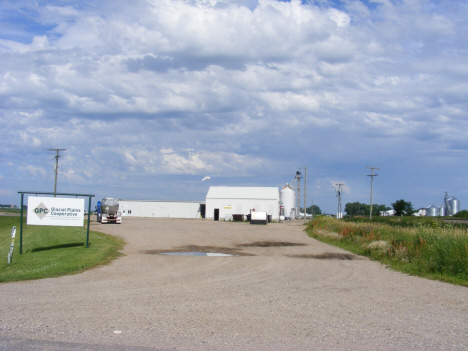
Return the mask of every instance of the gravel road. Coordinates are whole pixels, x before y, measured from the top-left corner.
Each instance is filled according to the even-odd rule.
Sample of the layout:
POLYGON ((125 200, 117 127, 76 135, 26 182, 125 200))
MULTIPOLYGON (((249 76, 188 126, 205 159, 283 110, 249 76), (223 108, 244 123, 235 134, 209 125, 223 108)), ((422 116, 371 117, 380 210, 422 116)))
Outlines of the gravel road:
POLYGON ((243 223, 217 222, 205 220, 143 219, 125 217, 121 225, 92 224, 92 229, 123 237, 127 242, 123 256, 110 264, 77 275, 26 282, 0 284, 0 349, 33 350, 312 350, 466 350, 468 346, 468 289, 393 272, 379 264, 316 241, 306 235, 301 221, 262 226, 243 223), (236 253, 233 257, 199 257, 159 255, 160 251, 193 251, 236 253))

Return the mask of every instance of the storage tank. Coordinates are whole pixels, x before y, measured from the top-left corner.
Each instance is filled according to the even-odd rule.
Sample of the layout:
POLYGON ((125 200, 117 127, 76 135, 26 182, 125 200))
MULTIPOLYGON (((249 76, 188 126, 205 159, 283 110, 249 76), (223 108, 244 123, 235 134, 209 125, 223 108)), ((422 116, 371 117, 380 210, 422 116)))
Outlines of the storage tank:
POLYGON ((113 198, 107 197, 101 200, 101 212, 104 213, 111 214, 115 214, 118 212, 119 208, 119 203, 113 198))
POLYGON ((440 207, 439 205, 438 211, 438 215, 441 216, 446 216, 446 207, 445 205, 441 205, 440 207))
POLYGON ((448 199, 448 202, 451 209, 451 215, 453 215, 459 212, 460 210, 460 201, 454 197, 452 197, 448 199))
POLYGON ((434 205, 429 206, 426 210, 426 216, 430 216, 433 217, 438 216, 438 208, 434 205))
POLYGON ((293 189, 288 185, 286 185, 280 192, 281 196, 281 200, 284 208, 284 217, 290 219, 291 217, 291 213, 294 208, 294 212, 295 210, 295 203, 296 195, 293 189))

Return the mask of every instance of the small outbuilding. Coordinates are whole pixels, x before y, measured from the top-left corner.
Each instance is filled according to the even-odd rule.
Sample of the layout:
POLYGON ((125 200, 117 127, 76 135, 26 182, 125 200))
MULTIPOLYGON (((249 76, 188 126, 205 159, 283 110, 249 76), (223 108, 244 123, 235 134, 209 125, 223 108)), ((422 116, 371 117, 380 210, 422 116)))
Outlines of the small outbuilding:
POLYGON ((272 220, 279 220, 279 205, 280 197, 278 187, 210 187, 206 199, 206 218, 210 218, 216 220, 230 220, 236 215, 242 215, 246 216, 255 211, 265 212, 270 216, 272 220))

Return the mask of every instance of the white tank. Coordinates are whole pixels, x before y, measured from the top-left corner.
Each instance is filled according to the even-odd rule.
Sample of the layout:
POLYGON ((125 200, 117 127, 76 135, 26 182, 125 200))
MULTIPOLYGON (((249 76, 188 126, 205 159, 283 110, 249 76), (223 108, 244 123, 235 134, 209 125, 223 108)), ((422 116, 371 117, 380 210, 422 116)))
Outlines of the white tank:
POLYGON ((118 201, 112 198, 108 197, 104 198, 103 198, 101 202, 101 211, 102 213, 111 214, 115 214, 117 213, 119 209, 119 205, 118 201))
POLYGON ((439 216, 446 216, 446 206, 444 205, 442 205, 438 207, 439 216))
POLYGON ((438 216, 439 210, 438 212, 438 208, 434 205, 432 205, 427 208, 426 209, 426 216, 434 217, 438 216))
POLYGON ((448 202, 451 209, 451 215, 453 215, 459 212, 460 210, 460 201, 454 197, 452 197, 448 199, 448 202))
POLYGON ((295 204, 296 195, 293 189, 288 185, 284 187, 283 188, 280 193, 281 194, 281 198, 284 209, 284 217, 289 218, 291 218, 291 213, 293 209, 295 210, 296 205, 295 204))

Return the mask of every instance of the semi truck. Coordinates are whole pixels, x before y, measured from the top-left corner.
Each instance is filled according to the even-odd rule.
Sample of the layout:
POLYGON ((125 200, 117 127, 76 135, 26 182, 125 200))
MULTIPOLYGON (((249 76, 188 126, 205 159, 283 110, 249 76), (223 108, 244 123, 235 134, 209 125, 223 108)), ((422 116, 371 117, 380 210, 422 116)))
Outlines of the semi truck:
POLYGON ((97 202, 96 210, 97 220, 98 222, 103 224, 108 223, 114 223, 121 224, 121 214, 119 210, 119 205, 118 201, 111 197, 107 197, 97 202))

